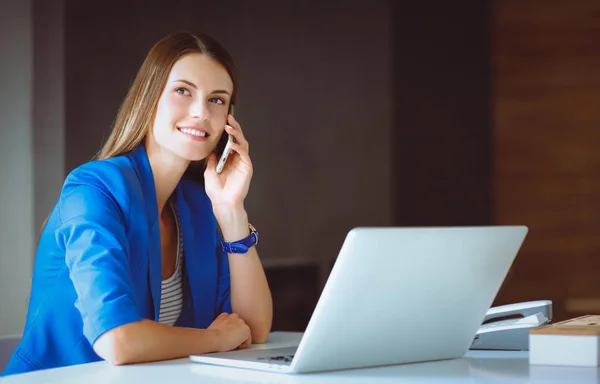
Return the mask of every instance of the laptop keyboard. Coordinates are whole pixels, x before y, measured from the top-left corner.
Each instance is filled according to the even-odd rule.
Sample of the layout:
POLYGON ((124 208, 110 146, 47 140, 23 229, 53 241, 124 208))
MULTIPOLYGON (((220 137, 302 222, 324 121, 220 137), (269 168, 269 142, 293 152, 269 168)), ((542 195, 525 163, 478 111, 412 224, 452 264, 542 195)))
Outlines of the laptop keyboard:
POLYGON ((259 357, 258 360, 265 361, 270 363, 291 364, 292 361, 294 357, 294 353, 290 355, 271 356, 267 357, 259 357))

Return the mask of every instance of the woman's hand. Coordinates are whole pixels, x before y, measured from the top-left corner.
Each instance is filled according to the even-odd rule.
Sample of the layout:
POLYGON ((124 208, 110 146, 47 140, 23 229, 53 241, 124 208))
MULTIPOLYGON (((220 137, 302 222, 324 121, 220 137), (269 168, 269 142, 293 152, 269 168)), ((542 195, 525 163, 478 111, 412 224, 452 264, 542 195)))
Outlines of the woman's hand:
POLYGON ((236 349, 244 349, 250 347, 251 343, 251 336, 250 329, 243 319, 236 314, 221 313, 212 323, 207 329, 215 331, 217 333, 218 341, 217 343, 219 352, 224 352, 236 349))
POLYGON ((249 156, 249 144, 243 134, 240 124, 230 115, 228 115, 228 123, 232 128, 226 127, 226 133, 234 137, 234 141, 231 145, 232 151, 227 160, 221 174, 216 173, 217 157, 214 152, 209 155, 208 160, 207 167, 204 174, 206 191, 213 205, 213 209, 219 223, 223 225, 234 212, 244 212, 244 200, 247 195, 250 183, 253 173, 252 163, 249 156))

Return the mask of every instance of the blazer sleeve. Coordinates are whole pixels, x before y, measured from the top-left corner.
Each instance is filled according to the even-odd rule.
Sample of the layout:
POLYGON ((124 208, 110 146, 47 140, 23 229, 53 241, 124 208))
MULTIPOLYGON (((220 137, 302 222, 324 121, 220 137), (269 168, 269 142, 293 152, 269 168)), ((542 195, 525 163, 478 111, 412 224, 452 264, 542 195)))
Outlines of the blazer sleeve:
POLYGON ((227 253, 223 251, 220 245, 221 243, 221 236, 217 230, 216 246, 217 250, 216 250, 218 269, 217 287, 216 308, 215 317, 224 312, 232 313, 230 293, 230 277, 229 262, 227 253))
POLYGON ((122 325, 141 320, 141 316, 137 313, 129 266, 129 247, 123 214, 109 189, 98 179, 87 177, 83 180, 75 178, 67 179, 59 205, 59 212, 62 223, 56 232, 57 242, 64 247, 66 264, 77 295, 75 306, 80 313, 83 321, 83 333, 91 345, 105 332, 122 325))

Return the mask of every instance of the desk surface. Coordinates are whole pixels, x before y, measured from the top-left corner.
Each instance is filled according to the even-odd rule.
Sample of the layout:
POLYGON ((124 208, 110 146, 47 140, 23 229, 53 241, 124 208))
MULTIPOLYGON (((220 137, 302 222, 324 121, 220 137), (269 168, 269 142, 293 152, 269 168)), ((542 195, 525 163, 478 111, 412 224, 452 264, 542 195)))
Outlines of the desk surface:
MULTIPOLYGON (((308 374, 283 374, 222 367, 193 363, 186 359, 179 359, 161 362, 114 367, 104 362, 100 362, 10 376, 0 379, 1 384, 76 383, 125 383, 129 384, 164 383, 193 384, 252 383, 351 383, 355 382, 382 383, 512 383, 600 383, 600 368, 589 368, 534 366, 529 365, 527 352, 492 351, 469 351, 465 356, 459 359, 371 368, 308 374)), ((253 345, 252 349, 260 349, 296 345, 301 337, 301 333, 273 332, 266 345, 253 345)))

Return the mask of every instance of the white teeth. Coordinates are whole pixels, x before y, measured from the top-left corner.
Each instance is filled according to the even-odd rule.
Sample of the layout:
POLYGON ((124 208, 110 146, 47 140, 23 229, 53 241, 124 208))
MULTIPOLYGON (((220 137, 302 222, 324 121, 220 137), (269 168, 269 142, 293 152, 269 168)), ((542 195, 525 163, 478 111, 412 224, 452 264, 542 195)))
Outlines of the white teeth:
POLYGON ((180 128, 180 130, 184 133, 192 135, 201 137, 205 137, 206 136, 206 132, 200 131, 194 129, 184 128, 180 128))

